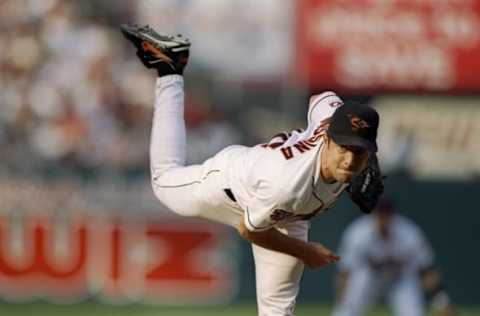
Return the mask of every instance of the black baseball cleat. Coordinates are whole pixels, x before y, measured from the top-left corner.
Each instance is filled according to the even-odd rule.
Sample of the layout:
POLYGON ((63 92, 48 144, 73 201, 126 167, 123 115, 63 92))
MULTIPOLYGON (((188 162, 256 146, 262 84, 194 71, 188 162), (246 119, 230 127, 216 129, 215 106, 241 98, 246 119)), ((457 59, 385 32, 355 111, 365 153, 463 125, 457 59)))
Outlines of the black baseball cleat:
POLYGON ((137 55, 147 68, 153 68, 157 69, 159 77, 171 74, 177 74, 182 75, 185 67, 188 61, 190 45, 190 41, 181 35, 173 36, 169 36, 161 35, 147 25, 142 27, 135 25, 122 24, 120 28, 123 34, 128 40, 132 42, 137 49, 137 55))

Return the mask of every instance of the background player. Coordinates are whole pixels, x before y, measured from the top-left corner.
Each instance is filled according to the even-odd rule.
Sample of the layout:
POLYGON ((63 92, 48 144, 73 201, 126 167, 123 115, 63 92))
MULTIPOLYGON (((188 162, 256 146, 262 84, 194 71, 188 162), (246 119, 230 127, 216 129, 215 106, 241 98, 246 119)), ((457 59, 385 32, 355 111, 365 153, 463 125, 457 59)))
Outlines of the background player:
POLYGON ((419 227, 403 216, 395 213, 391 200, 383 198, 379 202, 372 215, 364 216, 356 220, 348 226, 343 235, 340 247, 340 253, 342 257, 337 277, 337 305, 333 313, 334 316, 345 316, 362 315, 369 306, 383 299, 392 307, 395 315, 400 316, 418 316, 424 314, 424 291, 432 301, 432 305, 439 315, 455 315, 448 296, 442 287, 440 275, 433 265, 433 252, 428 242, 419 227))
POLYGON ((376 140, 379 117, 375 110, 366 106, 346 104, 332 91, 311 98, 308 114, 308 125, 305 131, 279 134, 269 143, 251 147, 235 145, 226 148, 200 165, 185 166, 186 136, 183 114, 184 109, 183 70, 188 60, 190 43, 182 37, 170 37, 159 35, 149 27, 122 26, 123 33, 136 47, 139 58, 147 67, 156 69, 159 76, 156 84, 154 112, 150 150, 152 184, 156 197, 171 210, 181 215, 204 218, 229 225, 238 229, 240 235, 252 243, 256 270, 257 295, 259 315, 292 315, 304 264, 312 268, 317 268, 336 261, 340 258, 320 243, 307 241, 308 219, 332 206, 351 180, 365 169, 368 160, 377 150, 376 140))

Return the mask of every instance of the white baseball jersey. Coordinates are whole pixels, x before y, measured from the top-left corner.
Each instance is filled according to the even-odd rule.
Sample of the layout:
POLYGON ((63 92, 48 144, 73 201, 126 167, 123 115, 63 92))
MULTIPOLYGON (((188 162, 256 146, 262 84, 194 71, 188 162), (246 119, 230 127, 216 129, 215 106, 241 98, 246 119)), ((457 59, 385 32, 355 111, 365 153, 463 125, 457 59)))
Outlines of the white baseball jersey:
POLYGON ((383 277, 395 277, 404 272, 418 272, 419 269, 433 263, 433 253, 429 244, 418 226, 410 220, 400 215, 394 214, 390 224, 391 236, 387 239, 381 238, 376 227, 375 216, 365 216, 353 222, 346 230, 342 239, 339 252, 342 259, 339 267, 351 270, 367 268, 383 277))
POLYGON ((245 226, 252 231, 258 231, 267 229, 273 226, 296 220, 308 219, 315 215, 328 209, 339 197, 347 185, 340 183, 327 184, 321 179, 320 170, 320 154, 323 149, 329 119, 336 109, 343 104, 340 98, 333 92, 326 92, 311 98, 308 114, 308 128, 304 131, 297 130, 290 133, 281 133, 277 135, 268 143, 252 147, 236 146, 229 147, 218 154, 228 156, 229 163, 227 177, 227 183, 232 191, 238 203, 245 213, 245 226))

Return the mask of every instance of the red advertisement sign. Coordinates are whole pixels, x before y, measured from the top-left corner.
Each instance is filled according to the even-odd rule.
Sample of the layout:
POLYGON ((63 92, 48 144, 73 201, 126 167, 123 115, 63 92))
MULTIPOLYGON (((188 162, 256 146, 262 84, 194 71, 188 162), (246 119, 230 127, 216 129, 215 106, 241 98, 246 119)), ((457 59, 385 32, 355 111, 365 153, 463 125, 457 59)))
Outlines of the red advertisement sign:
POLYGON ((36 217, 23 220, 19 224, 6 217, 0 217, 0 295, 5 299, 13 301, 22 301, 41 297, 56 302, 74 302, 86 297, 96 296, 107 301, 144 301, 156 303, 168 302, 169 304, 221 301, 228 300, 235 292, 234 267, 224 248, 228 237, 218 226, 204 224, 142 222, 137 220, 127 222, 113 219, 84 218, 62 223, 55 223, 49 219, 36 217))
POLYGON ((334 89, 350 92, 383 92, 387 91, 402 92, 422 91, 433 92, 471 92, 480 91, 480 8, 480 1, 447 0, 443 1, 431 0, 419 1, 413 0, 303 0, 298 2, 297 13, 297 50, 296 75, 315 89, 334 89))

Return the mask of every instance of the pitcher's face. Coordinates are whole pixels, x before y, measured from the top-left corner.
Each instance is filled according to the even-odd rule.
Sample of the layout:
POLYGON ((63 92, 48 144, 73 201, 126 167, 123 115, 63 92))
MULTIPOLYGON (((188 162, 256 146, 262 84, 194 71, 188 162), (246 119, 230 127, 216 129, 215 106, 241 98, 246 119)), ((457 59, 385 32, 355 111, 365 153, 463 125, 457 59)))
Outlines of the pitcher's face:
POLYGON ((346 183, 350 181, 365 168, 369 153, 365 148, 359 146, 347 145, 342 145, 336 144, 331 138, 327 140, 326 149, 327 150, 324 162, 326 164, 322 168, 326 168, 328 173, 334 180, 342 183, 346 183))

